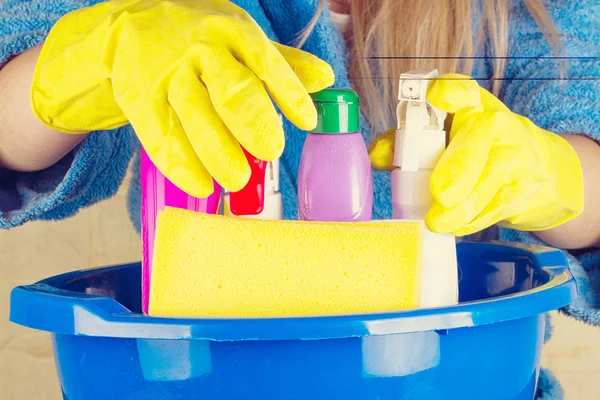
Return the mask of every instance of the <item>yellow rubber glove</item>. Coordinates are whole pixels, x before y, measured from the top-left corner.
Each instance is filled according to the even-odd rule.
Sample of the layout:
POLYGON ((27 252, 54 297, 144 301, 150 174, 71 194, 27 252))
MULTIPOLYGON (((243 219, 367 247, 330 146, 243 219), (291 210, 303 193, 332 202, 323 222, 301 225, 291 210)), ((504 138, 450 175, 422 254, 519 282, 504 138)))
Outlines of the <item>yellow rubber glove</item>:
MULTIPOLYGON (((434 232, 465 236, 482 230, 497 223, 502 226, 523 231, 537 231, 553 228, 579 215, 583 209, 583 177, 578 157, 571 145, 558 135, 539 128, 526 118, 511 112, 502 102, 467 76, 447 73, 431 85, 427 97, 432 105, 453 115, 449 146, 442 155, 432 173, 430 189, 435 202, 426 216, 426 225, 434 232)), ((392 170, 390 150, 393 156, 394 135, 392 129, 381 136, 369 147, 373 168, 392 170)))
POLYGON ((34 78, 31 95, 32 108, 39 119, 52 128, 69 133, 75 133, 116 128, 131 123, 145 149, 158 168, 175 184, 192 195, 204 197, 213 191, 212 176, 226 189, 236 191, 244 187, 250 176, 250 169, 240 145, 256 157, 269 161, 281 156, 284 146, 284 133, 270 95, 285 115, 301 129, 310 130, 316 126, 316 110, 308 93, 321 90, 334 83, 334 73, 327 63, 305 52, 271 42, 253 19, 242 9, 227 0, 113 0, 67 14, 53 27, 43 47, 34 78))

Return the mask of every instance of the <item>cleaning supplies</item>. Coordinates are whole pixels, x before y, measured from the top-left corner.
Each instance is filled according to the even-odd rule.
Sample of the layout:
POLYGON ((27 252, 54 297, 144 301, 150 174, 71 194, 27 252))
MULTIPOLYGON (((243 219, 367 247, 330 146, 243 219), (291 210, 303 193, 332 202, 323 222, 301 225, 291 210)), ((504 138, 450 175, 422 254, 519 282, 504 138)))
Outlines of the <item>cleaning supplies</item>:
POLYGON ((369 222, 342 222, 282 221, 262 220, 203 214, 179 209, 167 208, 159 213, 154 262, 152 273, 149 314, 156 316, 187 317, 267 317, 344 314, 394 311, 418 307, 420 295, 420 264, 423 224, 417 221, 369 222))
POLYGON ((143 253, 142 258, 142 309, 145 314, 148 309, 148 296, 152 266, 154 245, 155 241, 156 217, 157 213, 167 207, 174 207, 213 214, 217 212, 219 208, 221 188, 215 181, 213 194, 207 198, 199 198, 189 195, 175 185, 162 174, 150 159, 146 151, 141 149, 140 174, 142 195, 141 214, 141 229, 143 253))
MULTIPOLYGON (((401 75, 400 80, 397 113, 397 127, 394 154, 394 164, 397 168, 392 171, 391 175, 393 218, 407 220, 413 219, 423 221, 433 202, 429 186, 432 171, 446 146, 446 135, 444 128, 445 113, 431 106, 426 99, 428 83, 438 76, 437 70, 425 73, 415 72, 401 75)), ((421 307, 436 307, 458 303, 458 270, 456 258, 456 239, 453 235, 432 233, 425 226, 423 245, 421 307)))
POLYGON ((298 176, 298 214, 300 220, 319 221, 367 221, 371 219, 373 199, 373 188, 371 166, 366 146, 359 129, 359 99, 356 93, 350 90, 336 89, 327 89, 311 95, 317 109, 318 118, 317 126, 307 137, 302 151, 298 176))

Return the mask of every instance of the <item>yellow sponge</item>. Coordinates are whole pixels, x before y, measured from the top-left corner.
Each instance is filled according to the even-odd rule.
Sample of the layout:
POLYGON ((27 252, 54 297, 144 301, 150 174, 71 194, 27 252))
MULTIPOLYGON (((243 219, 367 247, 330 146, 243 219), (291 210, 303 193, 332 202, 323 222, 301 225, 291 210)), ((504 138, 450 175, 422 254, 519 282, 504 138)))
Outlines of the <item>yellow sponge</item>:
POLYGON ((322 315, 381 312, 418 307, 420 294, 420 259, 423 230, 422 222, 326 223, 316 222, 259 220, 203 214, 185 210, 168 208, 158 215, 149 304, 149 314, 159 316, 198 317, 268 317, 322 315))

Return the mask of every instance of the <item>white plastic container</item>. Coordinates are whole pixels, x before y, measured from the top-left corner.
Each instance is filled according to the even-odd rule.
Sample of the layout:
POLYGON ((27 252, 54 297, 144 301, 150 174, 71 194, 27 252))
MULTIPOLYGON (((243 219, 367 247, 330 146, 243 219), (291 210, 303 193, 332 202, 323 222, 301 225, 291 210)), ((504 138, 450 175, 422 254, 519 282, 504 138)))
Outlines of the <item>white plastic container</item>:
MULTIPOLYGON (((438 76, 437 70, 426 73, 413 72, 401 75, 400 80, 397 113, 397 127, 393 163, 397 168, 393 170, 391 176, 393 219, 400 220, 415 220, 424 221, 425 216, 433 202, 429 187, 431 175, 436 163, 446 147, 446 134, 444 127, 445 113, 431 106, 426 99, 428 83, 438 76)), ((426 308, 451 305, 458 303, 458 270, 456 252, 456 239, 453 235, 432 233, 425 227, 422 255, 422 270, 421 307, 426 308)))

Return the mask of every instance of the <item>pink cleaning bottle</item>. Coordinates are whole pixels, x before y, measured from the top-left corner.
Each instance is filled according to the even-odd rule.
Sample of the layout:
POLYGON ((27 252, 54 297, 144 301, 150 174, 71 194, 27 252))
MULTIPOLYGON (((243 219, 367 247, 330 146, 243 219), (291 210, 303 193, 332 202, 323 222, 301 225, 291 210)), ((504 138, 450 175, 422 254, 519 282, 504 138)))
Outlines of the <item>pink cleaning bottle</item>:
POLYGON ((218 212, 220 204, 221 188, 214 180, 214 193, 207 198, 199 198, 189 195, 177 187, 162 174, 150 159, 146 152, 141 149, 140 174, 142 194, 141 215, 141 227, 143 254, 142 263, 142 311, 147 314, 149 295, 150 281, 157 213, 167 207, 172 207, 213 214, 218 212))
POLYGON ((338 221, 347 222, 368 221, 372 218, 373 188, 371 167, 367 149, 359 128, 359 99, 356 93, 350 90, 327 89, 312 95, 318 114, 318 125, 307 137, 302 152, 298 176, 298 214, 300 220, 317 221, 338 221))

